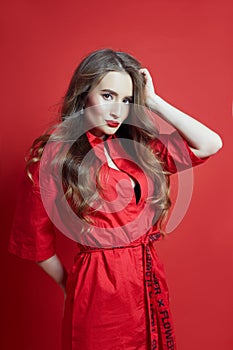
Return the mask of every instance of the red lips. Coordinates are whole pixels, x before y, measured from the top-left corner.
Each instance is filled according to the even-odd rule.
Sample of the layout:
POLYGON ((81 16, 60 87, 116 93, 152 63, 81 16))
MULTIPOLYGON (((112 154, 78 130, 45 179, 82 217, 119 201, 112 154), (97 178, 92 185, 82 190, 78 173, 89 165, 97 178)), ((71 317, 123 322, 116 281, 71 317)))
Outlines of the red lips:
POLYGON ((113 127, 114 128, 118 126, 120 124, 118 122, 114 122, 109 120, 106 120, 106 122, 109 127, 113 127))

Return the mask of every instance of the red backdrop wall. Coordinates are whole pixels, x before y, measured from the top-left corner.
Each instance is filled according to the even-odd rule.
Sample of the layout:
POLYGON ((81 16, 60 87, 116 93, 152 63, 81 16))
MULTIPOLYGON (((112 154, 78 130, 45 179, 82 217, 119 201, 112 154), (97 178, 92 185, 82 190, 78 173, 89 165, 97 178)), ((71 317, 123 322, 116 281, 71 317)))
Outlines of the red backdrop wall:
MULTIPOLYGON (((100 2, 92 0, 82 2, 76 1, 41 0, 34 2, 27 0, 10 0, 3 4, 1 13, 3 26, 1 87, 2 171, 2 187, 1 282, 1 350, 56 350, 60 348, 61 321, 63 308, 62 292, 48 276, 33 263, 20 259, 7 253, 7 243, 14 210, 20 175, 24 165, 24 155, 34 138, 40 134, 55 117, 54 107, 63 95, 73 71, 80 59, 92 50, 107 47, 124 50, 133 54, 151 70, 158 93, 173 104, 194 116, 221 134, 224 144, 223 149, 207 163, 194 170, 195 181, 192 202, 186 215, 179 227, 164 241, 158 244, 158 250, 167 272, 179 350, 215 350, 232 348, 231 312, 232 308, 232 193, 232 84, 232 8, 231 1, 198 0, 194 1, 177 0, 100 2)), ((58 252, 67 267, 71 267, 75 245, 64 237, 58 237, 58 252)))

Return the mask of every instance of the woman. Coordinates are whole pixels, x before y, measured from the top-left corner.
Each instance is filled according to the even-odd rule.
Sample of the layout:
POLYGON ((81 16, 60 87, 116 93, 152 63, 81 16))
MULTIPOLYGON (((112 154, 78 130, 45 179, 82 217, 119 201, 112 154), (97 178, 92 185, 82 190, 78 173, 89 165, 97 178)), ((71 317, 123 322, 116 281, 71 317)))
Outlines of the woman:
POLYGON ((23 258, 34 260, 62 287, 66 296, 63 329, 62 345, 64 350, 135 349, 175 349, 176 345, 169 305, 169 298, 162 265, 159 261, 152 243, 160 239, 163 234, 162 223, 170 206, 169 191, 169 176, 173 173, 199 164, 219 150, 222 145, 220 137, 206 126, 167 103, 155 93, 152 79, 147 69, 141 67, 140 63, 127 53, 104 49, 92 53, 83 60, 73 75, 62 105, 60 123, 54 132, 43 135, 34 142, 27 165, 28 176, 25 175, 21 199, 24 203, 24 210, 18 208, 10 239, 9 250, 23 258), (54 233, 57 229, 77 241, 78 250, 74 263, 68 275, 54 249, 54 233), (150 114, 145 107, 154 112, 177 130, 170 135, 160 135, 150 114))

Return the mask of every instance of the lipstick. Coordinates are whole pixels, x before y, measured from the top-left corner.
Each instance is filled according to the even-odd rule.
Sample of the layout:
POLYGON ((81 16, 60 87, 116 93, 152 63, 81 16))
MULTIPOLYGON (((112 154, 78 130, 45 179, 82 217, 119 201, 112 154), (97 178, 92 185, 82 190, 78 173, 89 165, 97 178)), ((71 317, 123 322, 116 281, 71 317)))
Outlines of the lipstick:
POLYGON ((106 120, 107 125, 110 127, 114 128, 118 126, 120 124, 118 122, 110 121, 111 120, 106 120))

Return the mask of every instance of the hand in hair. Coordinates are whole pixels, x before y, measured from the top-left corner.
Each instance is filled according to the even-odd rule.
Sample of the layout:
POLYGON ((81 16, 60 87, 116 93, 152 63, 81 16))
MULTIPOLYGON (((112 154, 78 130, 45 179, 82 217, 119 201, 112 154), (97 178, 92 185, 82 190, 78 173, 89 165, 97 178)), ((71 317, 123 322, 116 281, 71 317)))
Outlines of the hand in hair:
POLYGON ((153 100, 154 96, 156 95, 152 78, 148 70, 149 69, 143 68, 138 71, 142 74, 145 86, 145 91, 144 89, 145 96, 145 100, 147 107, 150 107, 150 101, 153 100))
POLYGON ((187 114, 176 108, 164 100, 158 95, 155 93, 152 78, 149 72, 146 68, 143 68, 138 71, 143 75, 145 86, 145 100, 146 106, 156 113, 160 117, 175 128, 185 139, 188 143, 193 153, 197 156, 201 158, 207 157, 217 152, 222 146, 222 141, 219 135, 209 128, 203 124, 187 114))

